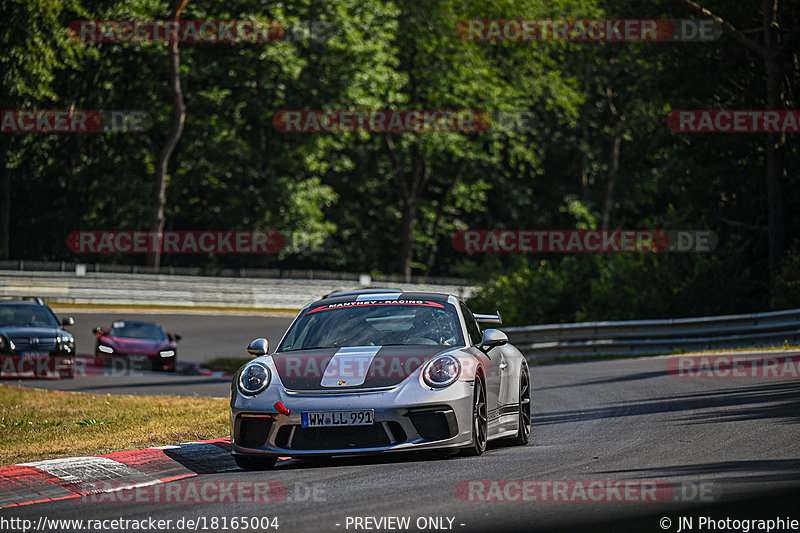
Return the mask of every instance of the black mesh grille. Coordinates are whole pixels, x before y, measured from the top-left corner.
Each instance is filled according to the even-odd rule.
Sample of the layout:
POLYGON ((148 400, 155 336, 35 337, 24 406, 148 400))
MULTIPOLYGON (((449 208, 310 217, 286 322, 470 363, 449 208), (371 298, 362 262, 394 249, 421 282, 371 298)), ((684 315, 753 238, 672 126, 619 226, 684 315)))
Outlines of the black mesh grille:
POLYGON ((251 448, 258 448, 263 446, 267 439, 273 420, 272 418, 244 418, 239 420, 239 435, 237 441, 240 446, 251 448))
POLYGON ((393 444, 404 443, 407 439, 407 435, 405 431, 400 423, 393 421, 391 421, 386 423, 394 438, 393 444))
POLYGON ((31 343, 31 337, 15 337, 10 339, 13 343, 16 351, 52 351, 57 348, 56 339, 54 338, 38 338, 38 343, 31 343))
POLYGON ((391 443, 381 423, 370 426, 336 427, 330 428, 304 428, 297 425, 291 443, 291 449, 298 450, 315 450, 361 448, 383 447, 391 444, 391 443))
POLYGON ((276 446, 282 448, 288 448, 288 441, 291 431, 292 426, 282 426, 278 431, 276 438, 276 446))
POLYGON ((457 434, 457 424, 455 414, 451 408, 437 408, 436 409, 414 410, 410 411, 408 415, 420 436, 425 440, 431 441, 442 440, 450 438, 457 434))

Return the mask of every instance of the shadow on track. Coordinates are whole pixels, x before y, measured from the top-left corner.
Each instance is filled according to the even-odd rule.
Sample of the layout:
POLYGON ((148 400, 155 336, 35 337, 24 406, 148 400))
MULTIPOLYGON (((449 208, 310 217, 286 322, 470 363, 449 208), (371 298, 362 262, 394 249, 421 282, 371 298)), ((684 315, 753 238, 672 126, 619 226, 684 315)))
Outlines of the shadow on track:
POLYGON ((665 413, 685 413, 676 420, 692 424, 725 421, 784 419, 787 424, 797 423, 800 419, 800 381, 795 380, 709 391, 618 403, 596 408, 542 413, 534 414, 533 427, 557 424, 567 424, 583 421, 665 413))

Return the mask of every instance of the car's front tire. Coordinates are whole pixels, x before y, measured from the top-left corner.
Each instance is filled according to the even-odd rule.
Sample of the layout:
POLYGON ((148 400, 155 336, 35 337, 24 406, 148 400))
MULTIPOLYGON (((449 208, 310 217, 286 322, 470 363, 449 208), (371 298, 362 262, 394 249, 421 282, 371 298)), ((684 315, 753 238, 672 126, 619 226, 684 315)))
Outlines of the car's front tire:
POLYGON ((254 456, 234 455, 234 460, 239 467, 245 470, 252 471, 259 471, 272 469, 275 465, 277 461, 277 457, 273 456, 254 456))
POLYGON ((464 449, 464 454, 470 456, 476 456, 480 455, 486 450, 488 439, 488 422, 486 396, 486 392, 483 380, 476 377, 474 388, 472 407, 472 442, 469 447, 464 449))

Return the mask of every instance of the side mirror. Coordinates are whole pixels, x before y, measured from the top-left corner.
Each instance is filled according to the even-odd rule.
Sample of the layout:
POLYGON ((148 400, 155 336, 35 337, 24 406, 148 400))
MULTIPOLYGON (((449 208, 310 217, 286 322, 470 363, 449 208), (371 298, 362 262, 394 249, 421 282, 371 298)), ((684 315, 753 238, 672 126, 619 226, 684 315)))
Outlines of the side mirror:
POLYGON ((62 326, 70 326, 74 325, 75 322, 73 317, 67 317, 62 319, 62 326))
POLYGON ((100 333, 101 332, 101 328, 102 327, 98 326, 94 328, 93 328, 92 332, 96 335, 100 333))
POLYGON ((508 338, 506 334, 499 330, 493 329, 487 329, 483 334, 482 340, 478 347, 481 351, 486 352, 495 347, 504 345, 508 343, 508 338))
POLYGON ((176 333, 172 335, 176 343, 182 339, 182 336, 181 335, 176 333))
POLYGON ((257 357, 265 355, 268 353, 268 343, 267 339, 263 338, 259 338, 252 341, 248 346, 247 350, 248 354, 253 357, 257 357))

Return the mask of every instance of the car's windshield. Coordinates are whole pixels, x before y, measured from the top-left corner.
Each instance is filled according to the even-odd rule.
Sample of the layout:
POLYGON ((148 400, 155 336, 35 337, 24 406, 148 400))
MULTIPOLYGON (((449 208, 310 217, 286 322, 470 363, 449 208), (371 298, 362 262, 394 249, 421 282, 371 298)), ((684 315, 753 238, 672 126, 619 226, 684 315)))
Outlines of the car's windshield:
POLYGON ((159 340, 166 340, 167 336, 163 328, 155 324, 138 322, 129 322, 119 321, 114 323, 106 335, 117 337, 137 338, 159 340))
POLYGON ((362 301, 317 305, 306 310, 295 322, 286 335, 278 351, 290 351, 317 348, 327 348, 347 346, 388 345, 429 345, 460 346, 464 344, 455 308, 447 303, 419 300, 396 300, 392 301, 362 301))
POLYGON ((5 304, 0 306, 0 326, 30 326, 53 327, 59 327, 59 323, 55 316, 46 306, 21 304, 5 304))

